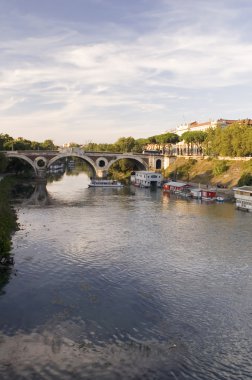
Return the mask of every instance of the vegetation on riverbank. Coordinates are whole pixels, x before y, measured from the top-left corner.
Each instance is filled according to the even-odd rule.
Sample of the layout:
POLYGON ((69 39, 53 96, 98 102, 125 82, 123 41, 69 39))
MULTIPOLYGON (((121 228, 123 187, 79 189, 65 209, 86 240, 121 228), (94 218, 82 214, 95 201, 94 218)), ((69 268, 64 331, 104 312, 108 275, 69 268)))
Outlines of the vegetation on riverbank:
MULTIPOLYGON (((247 120, 240 120, 224 128, 220 126, 203 131, 188 131, 179 136, 174 133, 169 132, 145 138, 135 139, 132 137, 122 137, 112 144, 99 144, 90 142, 84 145, 73 143, 69 145, 73 147, 77 146, 86 151, 128 152, 137 153, 141 153, 146 147, 159 150, 168 154, 172 154, 177 153, 189 155, 195 153, 195 146, 198 153, 207 155, 211 158, 205 160, 177 158, 174 164, 164 171, 164 176, 185 180, 215 185, 219 183, 225 186, 230 187, 237 185, 248 185, 252 183, 252 177, 251 160, 247 162, 237 161, 218 160, 216 157, 248 157, 252 155, 252 127, 247 120), (183 141, 187 148, 176 145, 177 141, 183 141)), ((42 143, 39 143, 21 138, 14 139, 10 136, 6 134, 0 134, 0 150, 20 149, 24 150, 28 149, 51 150, 56 148, 51 140, 46 140, 42 143)), ((29 164, 21 160, 14 158, 7 160, 0 151, 0 172, 3 171, 17 175, 25 176, 29 178, 33 176, 33 170, 29 164)), ((123 159, 116 162, 109 170, 109 177, 127 182, 132 171, 141 169, 135 160, 123 159)))
POLYGON ((11 246, 11 236, 14 231, 18 229, 17 217, 14 208, 11 206, 10 201, 11 190, 15 182, 13 178, 6 177, 0 181, 0 256, 8 256, 11 246))
POLYGON ((228 188, 238 185, 240 186, 252 184, 252 158, 248 161, 234 161, 220 160, 212 158, 198 160, 194 159, 177 158, 174 163, 169 166, 163 173, 164 177, 174 179, 187 181, 209 185, 217 186, 219 184, 228 188))
POLYGON ((214 128, 209 128, 206 132, 206 137, 203 144, 206 155, 216 156, 243 157, 247 156, 251 156, 252 152, 252 126, 247 124, 245 120, 244 122, 235 122, 227 127, 225 128, 218 127, 214 128))
POLYGON ((53 142, 51 139, 48 139, 43 142, 32 141, 21 137, 16 138, 16 139, 11 136, 7 134, 0 133, 0 151, 3 150, 9 151, 10 150, 54 150, 58 148, 53 142))
POLYGON ((139 170, 140 170, 136 161, 129 159, 121 159, 113 164, 110 169, 109 172, 109 177, 117 180, 125 182, 129 182, 132 171, 139 170))

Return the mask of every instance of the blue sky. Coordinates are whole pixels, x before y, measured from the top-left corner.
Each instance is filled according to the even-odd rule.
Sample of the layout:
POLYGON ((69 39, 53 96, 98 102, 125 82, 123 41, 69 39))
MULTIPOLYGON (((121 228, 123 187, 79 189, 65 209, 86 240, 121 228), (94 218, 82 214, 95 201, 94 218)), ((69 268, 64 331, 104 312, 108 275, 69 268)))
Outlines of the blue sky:
POLYGON ((74 141, 79 143, 96 142, 114 142, 121 136, 145 137, 171 130, 183 122, 214 120, 218 118, 238 119, 243 118, 252 118, 252 0, 246 0, 61 0, 0 0, 0 133, 7 133, 14 137, 22 137, 39 141, 51 138, 58 144, 74 141))

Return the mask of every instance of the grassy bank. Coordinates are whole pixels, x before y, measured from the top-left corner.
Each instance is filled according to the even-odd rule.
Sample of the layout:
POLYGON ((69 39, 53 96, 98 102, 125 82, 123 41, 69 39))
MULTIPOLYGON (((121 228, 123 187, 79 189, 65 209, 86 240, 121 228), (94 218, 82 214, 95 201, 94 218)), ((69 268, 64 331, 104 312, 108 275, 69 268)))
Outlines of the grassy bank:
POLYGON ((197 160, 193 159, 177 158, 175 162, 164 171, 165 178, 175 178, 178 180, 188 181, 202 184, 215 186, 219 184, 229 188, 239 185, 243 185, 242 180, 244 178, 248 178, 252 177, 252 159, 248 161, 225 161, 214 159, 203 159, 197 160))
POLYGON ((11 205, 10 202, 11 189, 12 189, 15 180, 12 178, 7 178, 7 177, 0 181, 0 257, 8 255, 10 251, 11 245, 11 236, 14 231, 18 229, 17 217, 15 211, 11 205))

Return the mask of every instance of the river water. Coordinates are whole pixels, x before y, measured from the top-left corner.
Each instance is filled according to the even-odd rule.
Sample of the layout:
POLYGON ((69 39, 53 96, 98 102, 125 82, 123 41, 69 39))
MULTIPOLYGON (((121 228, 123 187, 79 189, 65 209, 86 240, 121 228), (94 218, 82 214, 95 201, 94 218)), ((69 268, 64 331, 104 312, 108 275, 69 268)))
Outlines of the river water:
POLYGON ((252 379, 252 363, 251 359, 252 343, 252 215, 236 210, 234 204, 207 204, 170 197, 159 190, 153 192, 147 189, 126 188, 120 189, 88 189, 88 176, 83 173, 78 176, 64 176, 60 181, 47 184, 47 194, 40 189, 28 199, 18 203, 18 216, 21 228, 13 237, 13 254, 15 263, 0 291, 0 379, 20 379, 154 379, 243 380, 252 379))

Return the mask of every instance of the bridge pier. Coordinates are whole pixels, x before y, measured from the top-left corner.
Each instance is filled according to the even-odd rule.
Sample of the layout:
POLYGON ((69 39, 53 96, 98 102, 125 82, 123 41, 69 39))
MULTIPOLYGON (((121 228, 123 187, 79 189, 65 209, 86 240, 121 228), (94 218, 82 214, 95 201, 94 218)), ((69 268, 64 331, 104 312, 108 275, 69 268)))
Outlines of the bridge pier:
POLYGON ((44 169, 37 169, 36 178, 36 179, 41 180, 46 180, 46 168, 42 168, 44 169))

